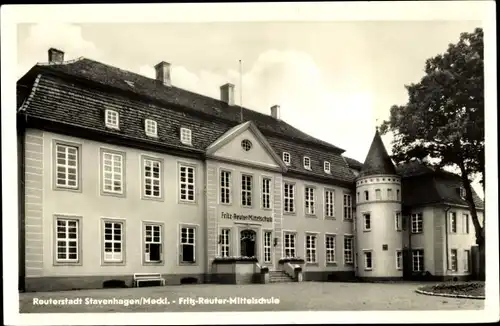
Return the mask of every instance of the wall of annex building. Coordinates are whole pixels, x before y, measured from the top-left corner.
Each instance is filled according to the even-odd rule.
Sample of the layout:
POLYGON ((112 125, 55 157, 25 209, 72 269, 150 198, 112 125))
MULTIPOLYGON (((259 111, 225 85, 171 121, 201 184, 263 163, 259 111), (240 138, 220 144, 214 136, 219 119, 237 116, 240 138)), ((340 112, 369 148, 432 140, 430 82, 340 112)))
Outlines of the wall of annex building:
POLYGON ((205 206, 204 185, 205 179, 203 162, 195 160, 119 146, 32 129, 28 129, 26 133, 25 150, 25 174, 26 272, 26 277, 105 275, 127 275, 139 272, 156 272, 164 274, 203 274, 205 267, 205 255, 203 247, 205 240, 205 206), (59 144, 76 148, 78 152, 78 187, 74 189, 59 188, 56 184, 57 170, 56 164, 57 154, 56 148, 59 144), (78 259, 70 261, 57 260, 57 247, 64 234, 58 240, 57 219, 77 221, 78 259), (122 157, 123 193, 117 194, 105 193, 103 185, 103 153, 113 153, 122 157), (122 258, 109 262, 104 253, 104 223, 110 222, 122 224, 121 240, 122 258), (144 194, 144 171, 145 159, 161 162, 160 175, 161 194, 159 198, 147 198, 144 194), (147 262, 145 256, 145 224, 161 227, 161 260, 157 262, 147 262), (181 262, 180 227, 187 227, 195 230, 195 255, 194 262, 185 263, 181 262), (190 201, 181 200, 180 192, 180 166, 193 168, 194 172, 194 198, 190 201))

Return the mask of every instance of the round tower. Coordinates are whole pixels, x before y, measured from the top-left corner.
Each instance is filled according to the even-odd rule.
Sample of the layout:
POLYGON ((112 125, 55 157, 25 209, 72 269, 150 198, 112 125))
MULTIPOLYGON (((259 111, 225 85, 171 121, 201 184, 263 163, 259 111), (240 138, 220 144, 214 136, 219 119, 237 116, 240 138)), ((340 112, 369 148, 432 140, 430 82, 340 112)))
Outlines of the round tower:
POLYGON ((363 278, 395 279, 402 278, 403 258, 403 245, 401 203, 401 180, 387 152, 377 129, 370 148, 362 168, 356 180, 356 252, 357 266, 356 273, 358 277, 363 278))

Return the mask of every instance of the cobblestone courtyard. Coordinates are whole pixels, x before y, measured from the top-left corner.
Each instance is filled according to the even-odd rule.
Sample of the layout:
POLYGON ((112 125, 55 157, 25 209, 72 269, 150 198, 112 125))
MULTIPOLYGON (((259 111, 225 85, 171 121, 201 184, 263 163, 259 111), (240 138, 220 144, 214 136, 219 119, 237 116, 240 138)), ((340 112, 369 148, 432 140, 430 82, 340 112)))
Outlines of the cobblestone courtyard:
POLYGON ((431 310, 452 309, 475 310, 484 308, 484 300, 460 299, 428 296, 415 293, 415 289, 421 285, 416 283, 392 284, 358 283, 336 283, 304 282, 302 283, 290 283, 242 285, 211 285, 207 284, 123 289, 79 290, 80 291, 24 293, 20 293, 20 313, 29 313, 114 312, 179 312, 242 311, 290 311, 311 310, 316 311, 349 310, 431 310), (274 298, 280 301, 276 304, 198 304, 198 298, 209 299, 217 298, 221 299, 238 298, 274 298), (151 303, 133 304, 126 306, 122 303, 112 304, 103 304, 98 300, 115 298, 121 300, 160 299, 158 304, 151 303), (33 301, 52 299, 81 299, 81 303, 70 305, 36 305, 33 301), (94 303, 88 304, 87 298, 93 299, 94 303), (189 300, 191 297, 195 301, 193 306, 189 300))

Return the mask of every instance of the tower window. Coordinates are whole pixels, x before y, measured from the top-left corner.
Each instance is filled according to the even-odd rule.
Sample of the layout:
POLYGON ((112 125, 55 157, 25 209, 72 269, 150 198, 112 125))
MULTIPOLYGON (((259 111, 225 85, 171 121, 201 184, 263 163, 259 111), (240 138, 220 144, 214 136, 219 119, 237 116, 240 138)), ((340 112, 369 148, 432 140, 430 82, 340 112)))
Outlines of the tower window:
POLYGON ((364 191, 364 196, 366 201, 370 200, 369 199, 369 192, 368 191, 364 191))

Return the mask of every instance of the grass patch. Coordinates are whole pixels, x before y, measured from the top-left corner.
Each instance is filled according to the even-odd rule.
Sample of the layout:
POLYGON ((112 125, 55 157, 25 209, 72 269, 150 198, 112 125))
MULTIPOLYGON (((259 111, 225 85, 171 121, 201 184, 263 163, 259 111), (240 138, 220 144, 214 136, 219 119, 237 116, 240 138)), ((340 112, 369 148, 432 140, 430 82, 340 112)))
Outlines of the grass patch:
POLYGON ((478 296, 485 296, 485 282, 446 282, 443 283, 421 287, 420 290, 436 293, 443 294, 461 295, 478 296))

